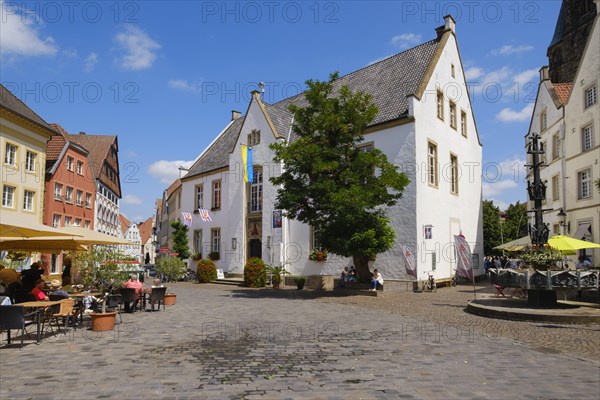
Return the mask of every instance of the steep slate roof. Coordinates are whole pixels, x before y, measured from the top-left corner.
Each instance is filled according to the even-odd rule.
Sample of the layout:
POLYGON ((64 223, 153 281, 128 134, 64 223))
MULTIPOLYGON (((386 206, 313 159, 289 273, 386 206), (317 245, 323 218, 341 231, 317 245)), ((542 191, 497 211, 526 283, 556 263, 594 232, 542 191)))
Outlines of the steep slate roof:
POLYGON ((292 113, 288 110, 272 104, 263 103, 268 114, 271 119, 276 130, 279 135, 287 140, 289 132, 293 117, 292 113))
MULTIPOLYGON (((420 45, 338 78, 334 83, 334 90, 336 91, 345 84, 352 92, 361 91, 371 95, 373 103, 377 106, 379 112, 372 122, 371 126, 408 116, 408 105, 407 96, 416 93, 419 86, 432 60, 440 40, 436 38, 420 45)), ((274 104, 279 110, 287 110, 288 104, 295 104, 301 106, 306 105, 306 101, 302 93, 274 104)), ((278 134, 287 137, 287 130, 278 134)), ((282 116, 274 118, 284 120, 282 116)))
POLYGON ((116 140, 118 136, 110 135, 99 135, 77 134, 68 134, 66 137, 68 141, 75 143, 85 148, 89 153, 96 179, 100 180, 104 183, 120 198, 121 194, 120 185, 112 182, 107 176, 105 180, 100 177, 104 174, 104 170, 102 167, 104 164, 104 160, 109 157, 111 146, 116 140))
POLYGON ((152 222, 153 218, 149 217, 148 219, 138 224, 138 227, 140 234, 142 244, 146 244, 151 237, 152 233, 152 222))
POLYGON ((184 178, 188 178, 200 174, 224 167, 228 167, 229 159, 229 154, 233 151, 239 135, 240 130, 245 119, 245 117, 240 117, 235 120, 212 144, 196 161, 190 168, 190 169, 184 178))
POLYGON ((0 84, 0 108, 3 108, 28 120, 50 131, 55 131, 48 123, 14 95, 7 88, 0 84))

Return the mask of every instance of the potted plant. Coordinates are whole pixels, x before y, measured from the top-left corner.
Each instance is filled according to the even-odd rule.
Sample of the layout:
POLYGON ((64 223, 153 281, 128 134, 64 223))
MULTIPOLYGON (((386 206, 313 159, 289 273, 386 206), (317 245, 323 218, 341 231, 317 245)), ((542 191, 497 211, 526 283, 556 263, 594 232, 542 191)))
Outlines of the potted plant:
POLYGON ((202 254, 197 252, 192 255, 193 260, 198 261, 202 259, 202 254))
POLYGON ((214 261, 208 259, 200 260, 197 265, 197 279, 199 283, 208 283, 217 280, 217 270, 214 261))
POLYGON ((322 262, 327 260, 327 255, 328 257, 327 251, 323 249, 313 249, 309 255, 309 259, 313 261, 322 262))
POLYGON ((216 251, 212 251, 214 252, 210 252, 208 257, 209 257, 210 260, 216 261, 220 259, 220 253, 216 251))
MULTIPOLYGON (((187 267, 184 261, 178 257, 165 256, 159 259, 156 265, 156 270, 164 276, 168 283, 172 281, 175 281, 187 273, 187 267)), ((164 305, 174 305, 176 302, 176 293, 169 293, 168 288, 165 297, 164 305)))
POLYGON ((275 288, 279 288, 281 284, 282 280, 282 277, 288 272, 281 266, 268 266, 267 271, 271 273, 271 281, 274 289, 275 288))
POLYGON ((115 320, 117 311, 107 311, 106 304, 109 295, 113 289, 119 286, 126 278, 127 272, 122 270, 119 266, 116 260, 120 259, 119 254, 113 251, 102 248, 94 247, 89 252, 80 252, 76 254, 74 264, 76 273, 80 278, 84 286, 88 288, 94 288, 101 293, 101 306, 100 311, 96 311, 90 314, 92 321, 92 331, 105 331, 114 329, 115 320))
POLYGON ((294 283, 296 283, 298 291, 299 290, 303 290, 306 280, 307 279, 303 276, 295 276, 293 279, 294 283))

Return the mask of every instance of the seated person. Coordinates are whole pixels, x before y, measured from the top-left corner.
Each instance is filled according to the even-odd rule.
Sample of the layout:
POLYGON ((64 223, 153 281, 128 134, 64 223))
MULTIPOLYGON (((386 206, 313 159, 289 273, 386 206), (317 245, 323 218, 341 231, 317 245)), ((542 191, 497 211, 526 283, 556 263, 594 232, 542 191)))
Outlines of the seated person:
POLYGON ((45 280, 44 280, 40 278, 36 281, 35 282, 34 288, 32 289, 31 293, 35 298, 36 301, 47 301, 49 300, 48 296, 44 293, 43 288, 44 288, 46 284, 45 280))
POLYGON ((70 296, 68 292, 62 288, 61 283, 60 281, 55 279, 56 280, 52 280, 50 284, 51 290, 52 291, 48 294, 54 295, 58 295, 62 296, 66 298, 69 298, 70 296))
POLYGON ((349 274, 348 267, 345 267, 343 271, 341 273, 340 287, 344 287, 346 282, 348 282, 349 278, 349 274))
POLYGON ((22 281, 23 289, 30 291, 36 286, 36 282, 40 279, 44 272, 41 268, 39 262, 34 262, 29 269, 22 271, 22 281))
POLYGON ((358 279, 358 274, 354 266, 351 266, 350 270, 348 274, 348 281, 353 282, 358 282, 359 278, 358 279))
POLYGON ((578 258, 578 262, 576 264, 576 269, 588 270, 591 266, 591 262, 583 256, 581 256, 578 258))
MULTIPOLYGON (((141 282, 139 282, 137 274, 131 274, 130 279, 126 282, 123 285, 123 287, 136 289, 135 290, 135 299, 134 306, 137 301, 138 301, 143 289, 143 286, 141 282)), ((131 311, 131 302, 126 302, 128 303, 124 303, 126 313, 131 311)))
POLYGON ((378 271, 378 269, 374 269, 373 274, 373 276, 371 282, 371 291, 376 291, 378 283, 380 285, 383 285, 384 281, 381 274, 378 271))

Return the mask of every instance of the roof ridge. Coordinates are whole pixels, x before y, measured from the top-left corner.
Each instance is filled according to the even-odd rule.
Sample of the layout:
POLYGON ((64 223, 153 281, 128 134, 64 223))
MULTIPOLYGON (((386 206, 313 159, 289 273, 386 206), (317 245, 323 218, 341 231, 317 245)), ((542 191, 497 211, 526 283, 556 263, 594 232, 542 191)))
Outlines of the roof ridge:
POLYGON ((13 93, 10 90, 0 83, 0 105, 8 110, 25 118, 52 131, 54 130, 48 123, 47 121, 38 114, 30 107, 26 103, 21 100, 13 93), (14 109, 15 108, 8 105, 9 101, 6 97, 6 102, 2 100, 7 94, 19 103, 25 108, 27 112, 32 112, 33 116, 39 118, 40 121, 36 121, 32 118, 14 109))

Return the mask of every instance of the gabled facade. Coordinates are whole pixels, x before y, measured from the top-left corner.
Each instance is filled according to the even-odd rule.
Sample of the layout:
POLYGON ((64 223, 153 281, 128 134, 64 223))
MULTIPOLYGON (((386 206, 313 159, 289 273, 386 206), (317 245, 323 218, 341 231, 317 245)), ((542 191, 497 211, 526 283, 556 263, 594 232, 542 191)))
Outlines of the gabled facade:
POLYGON ((94 221, 94 227, 96 231, 114 236, 121 236, 119 224, 119 202, 121 198, 121 191, 119 171, 118 152, 118 140, 117 136, 94 135, 89 135, 82 132, 79 134, 72 134, 67 136, 67 140, 80 145, 88 150, 91 158, 96 182, 96 203, 94 221))
MULTIPOLYGON (((596 2, 596 13, 589 19, 590 9, 585 0, 576 5, 569 1, 564 0, 557 26, 557 32, 564 22, 563 11, 572 8, 585 12, 585 18, 588 29, 579 28, 579 32, 589 34, 584 40, 577 66, 568 68, 573 70, 571 82, 557 83, 553 81, 552 70, 568 70, 556 65, 553 58, 549 59, 550 67, 542 67, 540 76, 541 81, 528 134, 524 138, 529 142, 529 137, 535 133, 540 133, 545 149, 545 166, 541 167, 540 176, 547 186, 544 208, 549 210, 544 215, 544 222, 548 225, 550 232, 595 242, 600 242, 600 194, 593 184, 600 176, 599 156, 600 144, 600 107, 598 103, 598 95, 600 72, 600 2, 596 2)), ((576 255, 570 257, 573 264, 579 255, 586 255, 594 265, 600 264, 600 250, 582 250, 576 255)), ((528 209, 533 209, 533 203, 528 201, 528 209)), ((549 50, 549 56, 552 52, 553 42, 549 50)))
POLYGON ((16 213, 24 222, 28 221, 37 224, 43 224, 44 195, 45 189, 44 184, 47 142, 55 132, 44 120, 3 86, 0 85, 0 167, 2 175, 2 201, 0 205, 1 214, 16 213))
POLYGON ((182 191, 181 179, 176 179, 163 193, 163 197, 158 208, 158 218, 159 222, 157 228, 157 239, 159 244, 159 248, 166 249, 163 253, 166 254, 171 252, 173 247, 173 235, 174 229, 170 226, 170 221, 181 219, 182 191))
POLYGON ((155 240, 153 232, 154 232, 154 217, 149 217, 148 219, 142 222, 138 226, 139 232, 141 240, 141 250, 142 262, 145 264, 154 264, 156 256, 155 249, 155 240))
POLYGON ((124 256, 133 258, 143 264, 142 249, 142 241, 139 229, 138 224, 130 221, 122 214, 119 214, 120 227, 121 231, 121 237, 131 243, 127 245, 119 245, 119 250, 124 256))
MULTIPOLYGON (((380 149, 409 176, 411 182, 396 206, 385 209, 396 232, 396 242, 392 249, 378 256, 372 266, 381 270, 386 279, 408 279, 402 254, 402 245, 408 246, 415 252, 419 280, 424 279, 431 270, 437 278, 451 277, 456 266, 454 255, 454 235, 463 234, 471 244, 476 275, 482 273, 483 248, 481 194, 481 172, 482 152, 471 106, 455 34, 455 22, 449 15, 434 39, 421 45, 339 78, 335 83, 338 88, 342 85, 371 94, 379 112, 364 136, 363 147, 380 149)), ((269 265, 283 265, 293 274, 311 275, 318 274, 338 275, 353 260, 331 256, 324 262, 310 260, 308 256, 316 248, 311 227, 285 218, 274 207, 277 190, 268 179, 278 175, 285 166, 273 163, 273 154, 269 147, 271 143, 296 140, 292 131, 293 118, 286 107, 291 103, 302 105, 305 101, 302 94, 274 104, 263 103, 259 92, 254 92, 244 118, 235 111, 226 127, 199 157, 182 180, 182 211, 192 211, 202 208, 210 210, 211 221, 204 221, 198 213, 194 214, 189 239, 192 250, 202 253, 219 252, 218 268, 241 274, 246 259, 253 256, 261 257, 269 265), (253 184, 243 182, 241 145, 251 146, 254 174, 253 184)))

